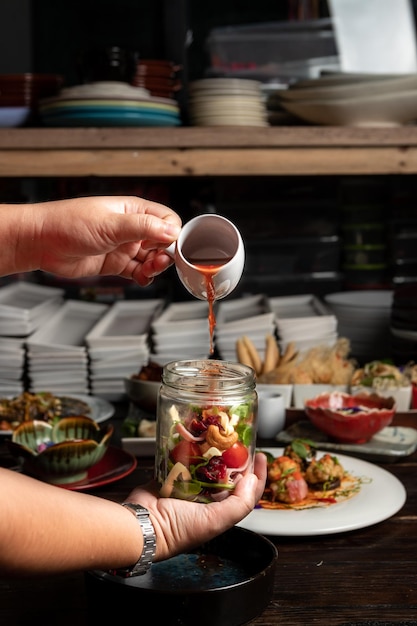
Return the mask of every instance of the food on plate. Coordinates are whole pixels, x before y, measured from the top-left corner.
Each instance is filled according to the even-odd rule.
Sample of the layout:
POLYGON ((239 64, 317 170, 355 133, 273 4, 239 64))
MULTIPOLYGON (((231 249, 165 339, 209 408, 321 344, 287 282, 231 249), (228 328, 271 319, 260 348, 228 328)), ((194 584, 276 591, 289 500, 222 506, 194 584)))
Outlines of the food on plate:
POLYGON ((382 390, 397 389, 401 387, 406 387, 410 386, 410 377, 407 373, 407 369, 398 368, 391 360, 376 360, 366 364, 361 368, 356 369, 352 376, 351 383, 352 386, 362 386, 369 387, 377 391, 382 390))
POLYGON ((301 471, 299 464, 288 456, 282 455, 269 463, 267 476, 268 482, 268 488, 270 492, 272 502, 278 501, 291 504, 303 501, 306 497, 308 493, 308 485, 301 471))
POLYGON ((236 483, 246 471, 250 471, 252 462, 251 447, 253 440, 254 407, 252 401, 230 405, 216 404, 201 406, 191 404, 173 403, 167 408, 170 419, 169 432, 162 436, 160 441, 159 466, 157 470, 161 496, 170 496, 200 502, 210 502, 225 498, 234 488, 236 483))
POLYGON ((333 346, 318 345, 302 353, 297 352, 293 343, 287 345, 286 350, 279 359, 275 367, 267 372, 263 372, 257 379, 257 383, 278 384, 316 384, 349 385, 357 363, 348 357, 350 350, 350 341, 346 338, 339 338, 333 346))
POLYGON ((50 423, 54 423, 63 417, 81 415, 89 417, 91 411, 90 406, 85 402, 80 399, 64 396, 56 396, 49 392, 40 392, 36 393, 22 392, 21 394, 12 398, 0 398, 0 430, 14 430, 20 423, 35 420, 41 420, 50 423))
POLYGON ((156 421, 154 420, 142 419, 139 424, 137 433, 139 437, 152 438, 156 438, 156 421))
POLYGON ((285 447, 283 454, 296 461, 300 466, 303 471, 305 471, 310 463, 316 456, 317 450, 314 443, 312 441, 305 439, 295 439, 285 447))
POLYGON ((288 444, 280 456, 274 457, 268 453, 268 470, 266 486, 262 497, 258 504, 258 508, 271 509, 303 509, 328 506, 348 499, 357 494, 364 479, 353 476, 342 466, 337 456, 326 453, 319 457, 313 441, 297 439, 288 444))

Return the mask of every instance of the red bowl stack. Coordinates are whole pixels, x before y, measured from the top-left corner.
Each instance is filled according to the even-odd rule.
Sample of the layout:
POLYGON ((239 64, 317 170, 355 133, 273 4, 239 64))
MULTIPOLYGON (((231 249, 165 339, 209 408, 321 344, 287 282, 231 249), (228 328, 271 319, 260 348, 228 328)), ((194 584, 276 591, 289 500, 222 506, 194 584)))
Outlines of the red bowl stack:
POLYGON ((178 77, 178 73, 181 68, 171 61, 150 59, 151 60, 141 60, 137 62, 135 73, 132 80, 132 85, 139 87, 146 88, 152 96, 175 99, 177 93, 181 87, 181 82, 178 77))
POLYGON ((23 125, 36 116, 39 99, 56 95, 59 91, 63 83, 63 77, 59 75, 25 73, 23 74, 0 74, 0 126, 6 127, 19 126, 23 125))

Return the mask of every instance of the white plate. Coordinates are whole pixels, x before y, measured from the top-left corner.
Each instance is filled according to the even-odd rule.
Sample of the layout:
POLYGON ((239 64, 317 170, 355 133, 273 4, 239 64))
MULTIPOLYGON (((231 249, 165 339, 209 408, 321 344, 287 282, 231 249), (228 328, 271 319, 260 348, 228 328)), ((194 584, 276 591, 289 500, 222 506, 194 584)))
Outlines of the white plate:
POLYGON ((274 320, 274 315, 271 311, 268 299, 262 295, 255 295, 219 302, 218 311, 216 317, 218 326, 225 324, 232 324, 237 323, 243 320, 246 322, 247 318, 257 318, 266 314, 270 314, 274 320))
POLYGON ((19 318, 30 319, 43 309, 48 307, 50 302, 63 297, 64 293, 63 289, 42 286, 22 281, 18 281, 5 286, 0 289, 0 310, 1 316, 9 316, 13 319, 19 318))
POLYGON ((113 416, 115 411, 114 406, 109 402, 101 398, 89 395, 74 395, 70 396, 73 397, 82 401, 83 401, 89 405, 91 412, 90 417, 98 423, 104 422, 105 421, 113 416))
POLYGON ((29 349, 33 351, 36 347, 41 350, 46 346, 49 350, 57 352, 63 350, 82 352, 86 350, 84 342, 85 337, 103 315, 108 309, 108 305, 99 303, 85 302, 74 300, 67 300, 54 315, 31 336, 28 342, 29 349))
POLYGON ((354 98, 322 100, 317 99, 294 101, 282 101, 282 108, 306 121, 316 124, 331 125, 364 126, 396 126, 414 121, 417 117, 417 89, 403 92, 395 92, 371 96, 367 96, 354 98))
MULTIPOLYGON (((85 402, 90 408, 90 417, 98 423, 103 422, 112 417, 115 411, 114 406, 105 399, 85 394, 74 394, 70 393, 69 397, 85 402)), ((8 435, 12 434, 12 431, 0 430, 0 435, 8 435)), ((56 394, 60 396, 65 394, 56 394)))
POLYGON ((331 306, 334 305, 342 307, 349 307, 348 311, 350 312, 350 307, 362 309, 390 309, 392 304, 393 296, 393 290, 364 290, 362 291, 355 291, 339 292, 325 295, 324 299, 327 304, 331 306))
POLYGON ((290 343, 295 343, 296 349, 300 352, 305 352, 320 345, 322 345, 330 347, 335 345, 338 336, 336 332, 332 334, 323 336, 318 335, 313 338, 307 338, 301 337, 297 338, 293 336, 291 338, 287 337, 283 340, 280 340, 280 347, 282 352, 285 352, 287 348, 290 343))
POLYGON ((413 90, 417 88, 417 78, 415 74, 409 75, 378 79, 374 77, 369 81, 362 79, 355 81, 352 77, 349 82, 330 86, 324 86, 325 83, 318 81, 311 83, 304 88, 300 83, 296 83, 295 86, 283 91, 279 95, 285 100, 299 100, 320 99, 349 98, 373 96, 412 89, 413 90))
POLYGON ((84 339, 89 347, 108 347, 124 345, 129 348, 133 345, 144 346, 146 342, 153 318, 162 309, 163 303, 163 299, 152 299, 141 301, 119 301, 113 304, 109 310, 105 313, 88 333, 84 339))
POLYGON ((192 325, 193 329, 195 325, 197 329, 204 328, 208 317, 208 306, 206 301, 181 302, 171 303, 154 321, 152 325, 155 331, 166 327, 172 328, 171 332, 175 332, 179 326, 185 329, 190 327, 190 322, 197 323, 192 325))
POLYGON ((91 83, 73 86, 62 89, 60 95, 62 97, 74 97, 79 98, 88 97, 106 97, 113 96, 139 99, 144 98, 149 99, 149 91, 146 89, 134 87, 124 82, 118 81, 96 81, 91 83))
MULTIPOLYGON (((255 509, 237 525, 250 530, 264 535, 277 536, 306 536, 325 535, 349 531, 373 525, 387 519, 399 511, 406 501, 406 491, 403 485, 394 475, 382 468, 363 460, 338 454, 338 458, 345 469, 351 474, 368 479, 361 486, 360 492, 352 498, 328 507, 300 510, 275 510, 255 509)), ((276 457, 282 454, 283 448, 265 448, 276 457)))
POLYGON ((135 438, 122 438, 121 440, 122 448, 126 451, 135 456, 154 456, 156 448, 156 438, 140 437, 135 438))

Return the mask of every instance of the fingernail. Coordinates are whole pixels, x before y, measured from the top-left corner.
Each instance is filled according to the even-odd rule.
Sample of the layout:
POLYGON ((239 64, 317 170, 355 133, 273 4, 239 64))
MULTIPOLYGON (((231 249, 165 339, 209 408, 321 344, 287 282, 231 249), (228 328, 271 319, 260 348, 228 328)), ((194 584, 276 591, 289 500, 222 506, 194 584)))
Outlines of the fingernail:
POLYGON ((174 239, 176 239, 180 233, 181 227, 176 224, 171 223, 166 221, 165 226, 165 233, 174 239))

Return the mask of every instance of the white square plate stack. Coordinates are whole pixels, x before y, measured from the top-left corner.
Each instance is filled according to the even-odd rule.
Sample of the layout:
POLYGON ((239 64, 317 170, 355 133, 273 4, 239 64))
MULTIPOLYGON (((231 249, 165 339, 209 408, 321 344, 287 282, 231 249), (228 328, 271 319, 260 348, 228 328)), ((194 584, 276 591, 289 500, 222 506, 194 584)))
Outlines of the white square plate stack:
POLYGON ((19 395, 24 389, 24 377, 26 361, 25 339, 45 321, 62 305, 64 290, 50 287, 46 287, 23 281, 17 281, 0 288, 0 394, 5 395, 19 395))
POLYGON ((63 300, 64 290, 52 287, 47 287, 22 281, 18 281, 0 288, 0 336, 11 336, 18 337, 27 336, 33 332, 45 321, 50 318, 51 312, 53 312, 62 304, 63 300))
POLYGON ((250 338, 258 351, 262 361, 264 359, 266 334, 275 334, 275 314, 271 311, 268 298, 263 295, 255 295, 219 302, 215 335, 215 344, 222 360, 237 361, 236 346, 237 339, 246 336, 250 338))
POLYGON ((48 391, 58 394, 89 394, 89 379, 88 356, 85 338, 88 333, 107 310, 109 305, 104 304, 78 301, 74 300, 68 300, 27 340, 27 355, 29 390, 33 392, 48 391))
POLYGON ((303 352, 313 347, 320 345, 332 346, 336 343, 338 336, 336 315, 317 297, 310 294, 268 298, 270 305, 275 317, 278 339, 281 351, 284 352, 289 343, 293 342, 299 352, 303 352))
POLYGON ((207 301, 195 300, 195 301, 172 303, 156 318, 152 325, 152 343, 153 349, 152 360, 162 365, 172 360, 183 359, 208 358, 210 352, 209 309, 207 301))
POLYGON ((24 390, 24 385, 25 351, 24 338, 6 338, 0 337, 0 397, 20 395, 24 390))
POLYGON ((152 321, 165 304, 163 299, 146 299, 144 300, 128 300, 115 302, 111 307, 86 336, 86 342, 90 359, 90 374, 91 390, 94 395, 113 401, 118 401, 124 398, 125 392, 123 378, 137 372, 144 366, 148 364, 150 351, 149 336, 152 321))

